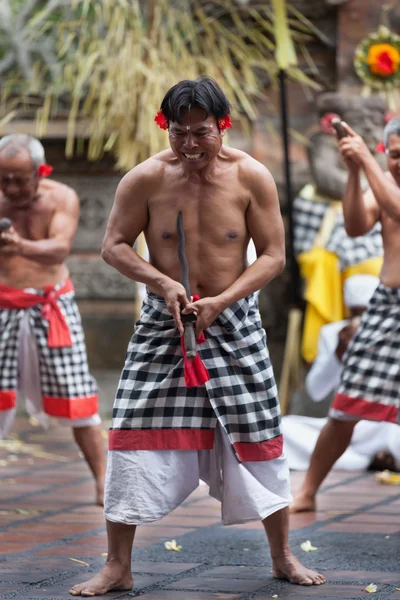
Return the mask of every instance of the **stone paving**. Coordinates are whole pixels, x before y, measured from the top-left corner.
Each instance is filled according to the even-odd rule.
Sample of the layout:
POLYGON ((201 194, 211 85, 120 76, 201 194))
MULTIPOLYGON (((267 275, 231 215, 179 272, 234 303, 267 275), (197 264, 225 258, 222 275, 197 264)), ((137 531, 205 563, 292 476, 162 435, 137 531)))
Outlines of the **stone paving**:
MULTIPOLYGON (((134 590, 130 592, 115 592, 98 598, 117 598, 121 600, 142 596, 144 600, 266 600, 272 598, 298 600, 315 599, 353 599, 370 597, 364 588, 371 583, 377 584, 377 592, 370 595, 375 600, 400 599, 400 543, 400 488, 378 484, 372 473, 336 472, 329 477, 319 498, 318 511, 314 514, 295 515, 291 519, 291 542, 294 550, 307 566, 323 571, 328 581, 325 586, 312 588, 295 586, 273 579, 270 573, 271 565, 266 538, 259 523, 222 527, 218 502, 208 497, 206 485, 200 485, 184 504, 161 521, 138 528, 133 552, 134 590), (164 542, 174 539, 183 547, 180 552, 166 551, 164 542), (306 553, 299 545, 309 539, 318 550, 306 553)), ((102 510, 91 503, 94 495, 91 477, 71 438, 71 430, 57 427, 46 433, 19 417, 16 430, 21 443, 0 449, 0 599, 57 600, 71 598, 67 591, 72 585, 90 577, 103 564, 107 546, 102 510)), ((299 487, 303 474, 293 473, 293 491, 299 487)))

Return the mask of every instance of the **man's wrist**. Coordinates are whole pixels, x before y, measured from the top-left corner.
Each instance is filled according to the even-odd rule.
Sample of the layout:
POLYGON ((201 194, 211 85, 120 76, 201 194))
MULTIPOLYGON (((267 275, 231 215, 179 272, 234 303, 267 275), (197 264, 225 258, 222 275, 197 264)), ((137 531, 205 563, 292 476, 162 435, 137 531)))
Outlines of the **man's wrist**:
POLYGON ((27 240, 21 237, 19 245, 19 250, 18 254, 23 257, 28 257, 29 247, 29 240, 27 240))
POLYGON ((158 294, 163 296, 167 288, 171 283, 171 278, 162 274, 155 279, 154 286, 149 286, 155 288, 158 294))
POLYGON ((231 298, 230 294, 226 291, 217 296, 216 299, 220 304, 221 308, 221 312, 222 312, 231 305, 234 301, 235 300, 231 298))

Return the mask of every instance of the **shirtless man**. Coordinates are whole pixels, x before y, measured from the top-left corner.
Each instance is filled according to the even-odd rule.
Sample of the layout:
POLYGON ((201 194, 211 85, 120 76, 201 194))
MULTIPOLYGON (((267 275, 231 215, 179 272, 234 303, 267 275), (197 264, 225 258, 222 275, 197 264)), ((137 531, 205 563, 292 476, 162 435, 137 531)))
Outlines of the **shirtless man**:
POLYGON ((379 221, 381 222, 384 251, 384 258, 379 284, 344 357, 344 367, 339 388, 332 405, 328 422, 320 434, 304 483, 291 508, 291 512, 311 511, 316 509, 315 495, 335 462, 344 452, 350 443, 355 425, 361 419, 399 423, 400 391, 400 271, 398 265, 400 250, 400 119, 396 118, 388 123, 384 131, 384 142, 387 159, 388 172, 384 172, 373 157, 361 137, 345 124, 348 135, 339 142, 340 152, 350 172, 343 203, 346 232, 353 237, 364 235, 379 221), (360 175, 363 170, 371 188, 364 194, 361 188, 360 175))
POLYGON ((103 245, 103 258, 129 278, 145 283, 148 289, 141 316, 129 347, 114 406, 106 480, 105 505, 109 548, 106 564, 96 577, 69 590, 75 596, 100 595, 114 589, 132 589, 131 550, 137 525, 160 519, 183 502, 198 485, 200 478, 210 484, 210 495, 222 501, 222 518, 225 525, 260 519, 269 539, 275 576, 302 585, 322 584, 325 578, 301 565, 288 546, 288 506, 290 502, 287 464, 282 452, 279 403, 254 293, 282 271, 284 264, 284 233, 275 184, 267 169, 245 153, 221 145, 224 129, 230 125, 230 106, 220 87, 207 76, 194 81, 182 81, 168 91, 156 118, 161 127, 168 130, 171 149, 161 152, 128 172, 119 185, 103 245), (184 332, 181 308, 184 314, 197 313, 198 356, 190 365, 178 336, 184 332), (190 293, 202 297, 192 303, 179 279, 177 216, 182 213, 190 280, 190 293), (149 247, 150 264, 137 256, 131 246, 143 230, 149 247), (246 252, 250 236, 254 240, 258 259, 247 269, 246 252))
POLYGON ((84 339, 79 313, 65 260, 69 254, 79 215, 79 201, 75 192, 63 184, 44 179, 46 169, 43 145, 36 139, 27 135, 15 134, 0 139, 0 218, 10 219, 13 225, 0 233, 0 438, 8 432, 15 415, 18 390, 26 395, 28 412, 46 427, 50 416, 57 417, 61 423, 72 427, 75 439, 96 479, 96 503, 103 505, 105 457, 98 412, 97 384, 88 371, 84 339))

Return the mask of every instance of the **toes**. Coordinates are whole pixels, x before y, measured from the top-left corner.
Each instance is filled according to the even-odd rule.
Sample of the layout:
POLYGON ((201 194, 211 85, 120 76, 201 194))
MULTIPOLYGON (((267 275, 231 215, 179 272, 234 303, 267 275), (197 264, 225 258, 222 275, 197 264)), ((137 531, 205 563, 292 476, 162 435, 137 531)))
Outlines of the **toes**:
POLYGON ((298 581, 294 581, 294 583, 296 583, 299 585, 309 586, 313 585, 313 582, 311 578, 307 577, 302 580, 298 581))
POLYGON ((94 597, 96 594, 96 592, 94 592, 88 588, 81 590, 81 596, 86 597, 94 597))

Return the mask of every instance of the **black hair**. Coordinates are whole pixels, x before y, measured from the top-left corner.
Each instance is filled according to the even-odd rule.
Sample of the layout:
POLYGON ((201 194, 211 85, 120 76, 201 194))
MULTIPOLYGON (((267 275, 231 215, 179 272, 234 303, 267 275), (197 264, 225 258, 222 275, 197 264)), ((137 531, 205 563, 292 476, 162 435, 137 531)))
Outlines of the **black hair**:
POLYGON ((206 76, 202 76, 194 80, 183 80, 178 83, 168 90, 161 103, 161 110, 169 122, 174 121, 183 124, 182 119, 182 114, 184 110, 199 107, 205 111, 206 117, 213 115, 217 120, 225 117, 230 114, 231 106, 226 96, 218 84, 213 78, 206 76))

